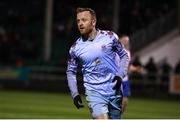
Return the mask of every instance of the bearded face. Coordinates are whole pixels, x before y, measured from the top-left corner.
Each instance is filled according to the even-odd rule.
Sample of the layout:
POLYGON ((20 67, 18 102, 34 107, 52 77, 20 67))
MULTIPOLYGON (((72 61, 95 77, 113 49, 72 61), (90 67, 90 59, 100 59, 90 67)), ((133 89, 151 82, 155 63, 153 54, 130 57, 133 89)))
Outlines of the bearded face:
POLYGON ((89 11, 84 11, 77 14, 77 25, 79 30, 82 36, 83 35, 87 35, 92 32, 93 28, 95 27, 96 21, 92 19, 92 16, 89 11))

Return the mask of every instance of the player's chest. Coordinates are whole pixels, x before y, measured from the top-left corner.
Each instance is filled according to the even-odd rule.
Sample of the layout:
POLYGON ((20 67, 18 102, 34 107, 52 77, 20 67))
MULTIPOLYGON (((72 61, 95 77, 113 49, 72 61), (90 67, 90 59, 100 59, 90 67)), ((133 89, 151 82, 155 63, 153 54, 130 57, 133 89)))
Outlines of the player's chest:
POLYGON ((112 45, 110 41, 104 40, 100 40, 102 41, 97 41, 89 42, 89 41, 85 43, 80 46, 79 47, 78 52, 77 50, 77 55, 80 60, 85 62, 97 60, 95 59, 100 58, 106 56, 108 53, 109 52, 112 50, 112 45))

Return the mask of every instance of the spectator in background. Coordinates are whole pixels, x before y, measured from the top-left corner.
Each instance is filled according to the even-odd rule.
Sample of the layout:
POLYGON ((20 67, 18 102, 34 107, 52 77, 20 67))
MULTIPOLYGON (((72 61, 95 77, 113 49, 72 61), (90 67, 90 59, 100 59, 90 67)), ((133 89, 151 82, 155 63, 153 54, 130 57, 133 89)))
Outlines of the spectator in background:
POLYGON ((180 74, 180 59, 179 59, 175 67, 174 73, 176 74, 180 74))
POLYGON ((140 58, 137 54, 134 58, 133 62, 132 60, 132 65, 136 67, 142 67, 142 62, 141 64, 140 58))
POLYGON ((150 57, 148 62, 146 63, 145 68, 145 69, 147 73, 147 79, 154 82, 157 80, 157 75, 158 71, 157 66, 154 61, 154 58, 152 57, 150 57))
POLYGON ((137 54, 132 61, 131 64, 131 65, 129 69, 130 69, 131 76, 130 77, 134 79, 140 80, 143 78, 142 74, 143 70, 143 66, 140 60, 140 58, 137 54))
POLYGON ((133 62, 132 61, 130 67, 129 65, 130 69, 129 67, 130 71, 130 72, 134 72, 141 73, 143 72, 143 66, 139 58, 139 56, 136 56, 133 62))
POLYGON ((162 86, 161 85, 161 90, 164 91, 168 92, 168 88, 170 79, 170 75, 172 68, 169 63, 168 64, 167 58, 165 58, 161 66, 160 67, 161 72, 160 75, 160 79, 162 86))
POLYGON ((18 80, 24 82, 25 84, 28 80, 29 71, 28 70, 24 65, 24 61, 21 59, 17 59, 16 62, 16 70, 19 74, 19 77, 17 78, 18 80))
POLYGON ((160 68, 161 68, 161 81, 162 83, 166 83, 166 85, 169 81, 170 77, 170 73, 172 69, 171 65, 168 63, 167 58, 165 58, 160 68))

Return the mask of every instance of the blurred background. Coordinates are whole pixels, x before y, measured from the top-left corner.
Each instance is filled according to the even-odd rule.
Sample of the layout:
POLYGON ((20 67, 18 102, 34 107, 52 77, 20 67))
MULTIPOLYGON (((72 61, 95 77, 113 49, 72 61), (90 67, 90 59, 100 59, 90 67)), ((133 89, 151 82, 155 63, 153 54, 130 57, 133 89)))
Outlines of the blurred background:
MULTIPOLYGON (((50 98, 61 95, 61 98, 54 98, 57 99, 68 99, 70 104, 72 104, 70 93, 67 85, 66 74, 66 70, 69 48, 79 36, 76 24, 76 16, 75 11, 77 7, 89 7, 95 10, 97 14, 97 28, 104 30, 111 30, 115 32, 119 35, 126 34, 130 37, 130 48, 132 55, 132 64, 136 66, 140 66, 144 69, 140 72, 133 72, 129 73, 130 78, 131 94, 132 101, 130 101, 129 110, 133 112, 135 109, 130 107, 139 102, 145 98, 150 100, 147 106, 155 99, 165 101, 172 100, 173 108, 166 112, 160 114, 160 116, 154 116, 150 114, 149 116, 141 116, 141 112, 134 114, 125 113, 125 118, 180 118, 180 113, 176 113, 180 110, 180 40, 180 0, 93 0, 0 0, 0 96, 5 96, 0 98, 0 118, 70 118, 70 115, 75 118, 90 118, 86 112, 86 116, 76 113, 70 113, 66 116, 60 111, 49 116, 45 116, 49 111, 41 116, 42 111, 36 115, 30 114, 20 114, 23 110, 19 112, 19 116, 12 112, 14 110, 12 106, 17 103, 12 103, 11 107, 3 106, 9 100, 15 99, 18 92, 13 92, 16 91, 23 92, 23 97, 18 99, 24 100, 24 95, 31 94, 29 95, 35 94, 37 99, 38 93, 43 91, 43 96, 50 96, 50 98), (172 109, 177 111, 172 113, 172 109), (4 112, 8 109, 8 112, 4 112)), ((77 77, 80 93, 83 94, 84 90, 80 69, 77 77)), ((172 103, 166 103, 158 108, 160 108, 172 103)), ((28 105, 25 102, 22 106, 28 105)), ((40 102, 41 100, 45 97, 40 97, 40 102)), ((156 108, 152 108, 153 112, 156 108)), ((36 106, 37 103, 32 103, 36 106)), ((72 105, 73 110, 75 111, 72 105)))

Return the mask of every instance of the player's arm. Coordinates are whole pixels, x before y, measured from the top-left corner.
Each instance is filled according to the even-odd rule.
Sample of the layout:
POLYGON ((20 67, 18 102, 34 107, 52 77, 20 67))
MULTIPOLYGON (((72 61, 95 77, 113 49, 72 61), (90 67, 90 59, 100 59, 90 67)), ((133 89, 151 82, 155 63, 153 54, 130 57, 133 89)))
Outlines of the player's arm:
POLYGON ((130 89, 129 80, 123 80, 122 83, 123 92, 123 96, 128 97, 130 96, 130 89))
POLYGON ((139 72, 139 73, 143 72, 143 67, 141 66, 135 66, 132 64, 130 64, 129 67, 129 72, 139 72))
POLYGON ((115 36, 113 40, 113 45, 115 52, 119 55, 120 59, 120 68, 117 74, 117 76, 118 76, 122 79, 127 75, 129 63, 129 57, 127 52, 124 47, 123 47, 121 43, 119 43, 118 39, 119 38, 115 36))
POLYGON ((70 49, 70 59, 69 59, 66 73, 67 75, 68 85, 70 89, 72 98, 73 98, 74 104, 78 109, 82 107, 83 107, 81 98, 78 91, 77 82, 76 76, 78 64, 78 60, 74 53, 72 49, 70 49))
POLYGON ((126 112, 125 111, 128 105, 129 98, 125 96, 123 96, 122 101, 122 112, 126 112))
POLYGON ((120 59, 119 63, 120 69, 118 69, 118 72, 117 72, 113 81, 117 81, 115 86, 112 88, 117 90, 115 91, 118 91, 122 83, 122 80, 127 74, 129 62, 129 57, 127 52, 124 47, 123 47, 121 43, 119 43, 119 39, 117 35, 115 34, 114 33, 113 42, 113 49, 118 55, 120 59))
POLYGON ((123 93, 122 106, 122 112, 124 112, 125 111, 127 107, 130 94, 130 90, 129 81, 128 79, 123 79, 122 85, 123 93))

